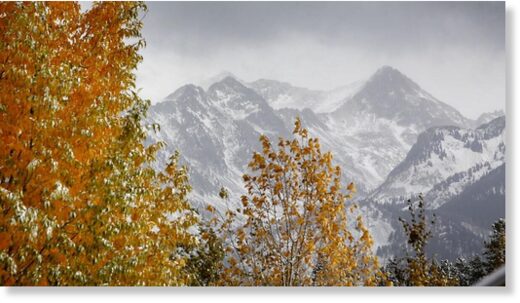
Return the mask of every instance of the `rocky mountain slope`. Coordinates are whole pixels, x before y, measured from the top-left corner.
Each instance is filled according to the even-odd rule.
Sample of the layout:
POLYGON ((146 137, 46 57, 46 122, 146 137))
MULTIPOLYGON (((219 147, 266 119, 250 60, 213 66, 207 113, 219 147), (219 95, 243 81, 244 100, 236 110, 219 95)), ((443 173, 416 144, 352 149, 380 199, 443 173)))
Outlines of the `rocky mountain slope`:
POLYGON ((420 134, 404 160, 391 171, 384 183, 371 193, 368 198, 378 203, 392 202, 396 198, 403 202, 411 196, 424 193, 429 207, 434 209, 440 206, 452 197, 457 195, 469 184, 473 183, 492 170, 503 164, 505 160, 505 145, 504 141, 505 117, 501 116, 475 129, 466 129, 454 126, 433 127, 420 134))

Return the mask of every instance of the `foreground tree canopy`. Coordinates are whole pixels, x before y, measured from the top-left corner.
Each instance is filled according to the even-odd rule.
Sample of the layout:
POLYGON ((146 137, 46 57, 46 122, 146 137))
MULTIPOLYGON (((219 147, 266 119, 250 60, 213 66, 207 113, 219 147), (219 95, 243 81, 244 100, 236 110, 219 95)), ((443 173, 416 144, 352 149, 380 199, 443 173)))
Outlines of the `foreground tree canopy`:
POLYGON ((112 2, 94 3, 89 11, 82 13, 78 3, 62 2, 25 3, 0 2, 0 285, 178 285, 187 283, 191 276, 184 272, 185 257, 180 254, 171 255, 173 251, 194 245, 195 240, 187 229, 196 223, 196 217, 185 199, 189 189, 185 170, 177 167, 176 156, 162 174, 148 167, 160 145, 143 146, 146 133, 141 123, 149 104, 138 97, 135 91, 134 71, 141 58, 137 51, 145 44, 140 35, 141 23, 138 15, 145 9, 144 3, 112 2))
POLYGON ((249 165, 254 175, 243 175, 247 192, 242 198, 242 206, 235 211, 231 210, 221 217, 221 232, 225 235, 228 256, 223 278, 226 284, 237 285, 278 285, 283 286, 320 285, 375 285, 380 278, 377 259, 371 252, 372 239, 360 216, 349 222, 346 214, 351 213, 346 206, 348 200, 355 189, 354 185, 341 186, 341 169, 337 166, 333 166, 331 153, 322 153, 318 139, 309 137, 306 129, 302 128, 298 119, 294 129, 295 138, 291 140, 280 138, 276 149, 265 135, 260 138, 263 148, 261 153, 255 153, 249 165))

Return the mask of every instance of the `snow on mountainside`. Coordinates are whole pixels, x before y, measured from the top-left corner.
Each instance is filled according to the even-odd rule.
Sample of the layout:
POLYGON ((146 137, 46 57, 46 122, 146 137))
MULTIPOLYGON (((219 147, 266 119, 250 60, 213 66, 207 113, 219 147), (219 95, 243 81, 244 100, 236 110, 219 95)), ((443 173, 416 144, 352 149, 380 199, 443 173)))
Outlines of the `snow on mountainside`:
POLYGON ((150 134, 151 142, 162 141, 167 143, 167 148, 159 152, 157 166, 162 167, 174 150, 180 150, 182 163, 188 165, 190 180, 193 187, 192 198, 196 204, 201 205, 209 203, 219 206, 218 191, 224 185, 231 193, 233 198, 237 198, 243 191, 242 176, 246 171, 247 165, 253 152, 261 147, 257 139, 263 133, 270 135, 274 138, 278 136, 287 136, 291 133, 286 129, 283 122, 259 95, 232 78, 227 77, 211 86, 206 93, 200 86, 188 85, 180 88, 163 101, 151 107, 149 115, 149 122, 159 123, 161 127, 160 132, 150 134))
POLYGON ((436 210, 440 215, 449 216, 455 220, 461 222, 464 226, 481 235, 486 235, 491 225, 500 218, 505 218, 505 162, 503 164, 494 169, 489 171, 473 183, 465 187, 463 191, 449 200, 436 210))
POLYGON ((260 79, 248 84, 251 88, 264 98, 273 109, 291 108, 296 109, 312 108, 313 105, 318 103, 321 98, 322 100, 322 92, 299 87, 292 86, 290 83, 276 81, 274 80, 260 79))
POLYGON ((352 98, 343 104, 339 109, 334 112, 334 116, 341 119, 348 119, 361 114, 372 114, 379 119, 386 119, 396 122, 398 125, 406 127, 415 126, 415 129, 421 131, 427 128, 434 126, 454 125, 463 127, 468 125, 470 121, 452 107, 440 101, 425 91, 417 84, 397 70, 388 66, 384 66, 377 71, 352 98))
POLYGON ((487 173, 505 162, 505 146, 504 141, 505 117, 501 116, 475 129, 465 129, 452 126, 430 128, 419 136, 416 143, 411 149, 404 160, 392 170, 385 182, 370 195, 369 199, 378 203, 383 203, 398 199, 402 203, 411 196, 421 193, 425 194, 428 207, 435 209, 451 198, 459 194, 468 185, 473 183, 487 173))
MULTIPOLYGON (((258 139, 264 133, 274 141, 280 136, 290 138, 295 117, 299 116, 310 135, 319 138, 323 151, 332 151, 335 163, 342 167, 343 182, 356 181, 358 192, 356 197, 360 202, 360 208, 375 239, 376 247, 381 248, 384 255, 389 255, 389 244, 400 228, 395 222, 402 208, 402 196, 425 192, 429 208, 437 208, 461 195, 479 180, 504 163, 504 116, 493 120, 495 113, 484 115, 476 121, 469 120, 452 107, 438 100, 396 69, 384 66, 366 81, 328 92, 310 90, 274 80, 262 80, 246 83, 227 73, 217 76, 214 83, 208 83, 206 89, 192 85, 183 86, 150 109, 148 120, 162 125, 160 132, 150 134, 149 141, 165 141, 168 147, 159 153, 157 166, 161 167, 175 150, 180 151, 182 163, 188 165, 192 190, 191 199, 198 208, 210 203, 220 209, 227 207, 217 195, 222 185, 228 189, 231 203, 238 203, 240 195, 244 193, 242 175, 248 172, 247 165, 254 152, 261 148, 258 139), (488 122, 475 129, 478 120, 488 122), (399 203, 370 203, 371 201, 399 203)), ((472 231, 442 217, 446 225, 441 228, 456 228, 460 235, 475 234, 472 222, 472 231)), ((465 244, 460 244, 458 249, 463 249, 465 244)))
MULTIPOLYGON (((487 171, 474 182, 466 185, 460 193, 447 200, 443 205, 435 209, 426 211, 429 218, 435 213, 437 222, 434 227, 433 236, 429 241, 426 250, 429 255, 435 255, 439 258, 454 260, 461 256, 469 257, 475 254, 480 254, 483 248, 483 242, 489 236, 490 226, 500 218, 505 218, 505 163, 493 169, 487 171)), ((377 255, 384 259, 394 256, 403 256, 407 239, 401 231, 401 227, 398 218, 408 216, 406 207, 401 204, 369 204, 366 208, 371 217, 379 216, 372 225, 376 231, 383 227, 388 238, 377 239, 377 255)), ((428 198, 424 198, 427 204, 428 198)))
POLYGON ((320 115, 323 122, 327 127, 325 129, 311 128, 311 133, 326 141, 336 156, 340 158, 347 158, 343 161, 347 164, 345 171, 360 172, 353 176, 368 192, 376 188, 385 180, 388 174, 397 164, 403 160, 421 132, 433 126, 446 125, 465 125, 469 122, 454 108, 436 99, 403 74, 391 67, 386 66, 381 68, 350 98, 345 101, 341 107, 329 114, 320 115))
POLYGON ((386 66, 379 69, 369 80, 328 92, 313 91, 272 80, 259 80, 248 84, 238 80, 226 73, 217 76, 218 82, 211 84, 207 90, 189 85, 182 88, 151 108, 150 120, 161 123, 162 132, 153 135, 155 140, 164 140, 170 147, 164 154, 172 152, 174 148, 179 150, 192 170, 195 194, 203 197, 209 191, 213 193, 220 188, 220 178, 235 179, 233 188, 239 187, 241 174, 245 172, 247 162, 256 146, 259 134, 266 133, 276 140, 278 136, 289 136, 295 116, 301 116, 303 124, 313 136, 320 138, 324 150, 331 150, 337 163, 344 168, 345 181, 356 181, 359 189, 358 197, 362 197, 378 187, 397 164, 403 160, 419 133, 430 127, 440 125, 464 125, 469 121, 453 108, 439 101, 423 90, 418 85, 395 69, 386 66), (319 112, 319 108, 331 110, 335 108, 331 113, 319 112), (202 186, 200 190, 196 189, 199 182, 202 186), (224 165, 221 159, 226 159, 224 165))
POLYGON ((313 106, 313 110, 317 113, 330 113, 338 109, 342 105, 350 98, 362 88, 365 83, 365 81, 360 80, 334 89, 329 91, 325 92, 323 100, 317 104, 313 106))
POLYGON ((466 129, 453 126, 433 127, 420 134, 416 142, 410 150, 405 159, 391 171, 385 182, 360 203, 373 234, 380 237, 375 239, 378 254, 382 259, 402 254, 402 248, 406 241, 402 234, 400 225, 397 219, 406 215, 404 204, 408 198, 416 201, 418 193, 423 193, 427 209, 437 215, 438 221, 435 227, 435 234, 427 249, 430 254, 434 253, 443 258, 453 259, 461 255, 468 255, 479 253, 491 223, 505 215, 505 146, 504 141, 505 117, 501 116, 475 129, 466 129))
POLYGON ((360 89, 364 82, 359 81, 328 91, 309 90, 309 89, 293 86, 289 83, 272 80, 262 79, 246 84, 263 97, 273 109, 281 109, 285 108, 301 110, 307 108, 311 110, 315 113, 328 113, 332 112, 342 105, 344 102, 360 89))
POLYGON ((271 134, 276 138, 287 133, 282 120, 276 115, 274 111, 263 98, 254 91, 248 88, 238 81, 231 77, 226 77, 221 81, 214 84, 207 91, 208 96, 220 111, 224 112, 228 117, 236 121, 240 121, 245 120, 256 130, 260 133, 271 134))
POLYGON ((474 128, 478 127, 495 119, 501 116, 505 116, 505 114, 503 110, 497 110, 495 111, 481 114, 473 123, 474 124, 474 128))

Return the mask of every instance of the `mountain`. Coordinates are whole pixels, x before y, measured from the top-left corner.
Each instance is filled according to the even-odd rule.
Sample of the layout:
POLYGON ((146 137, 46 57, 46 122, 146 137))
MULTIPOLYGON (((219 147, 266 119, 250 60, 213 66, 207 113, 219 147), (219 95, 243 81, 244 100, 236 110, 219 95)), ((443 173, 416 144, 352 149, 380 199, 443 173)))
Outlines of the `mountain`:
MULTIPOLYGON (((219 159, 225 154, 231 157, 229 161, 244 164, 251 155, 246 153, 251 151, 259 135, 265 133, 275 139, 279 136, 287 136, 296 116, 301 116, 304 124, 312 135, 320 138, 324 150, 332 150, 337 163, 344 168, 345 180, 358 183, 359 197, 365 196, 383 183, 390 172, 403 160, 421 132, 433 126, 446 125, 462 126, 469 123, 457 110, 433 97, 417 84, 394 68, 386 66, 376 71, 367 81, 355 83, 329 92, 310 90, 293 86, 287 83, 265 79, 247 83, 237 80, 228 73, 217 76, 218 81, 209 86, 207 90, 197 87, 198 98, 185 96, 181 93, 186 87, 170 95, 162 102, 152 106, 150 120, 160 120, 164 130, 156 139, 163 139, 171 146, 183 146, 181 153, 191 152, 192 147, 181 145, 195 139, 172 135, 177 134, 193 135, 186 130, 197 129, 201 139, 198 148, 203 148, 203 141, 208 139, 212 146, 205 151, 208 159, 192 158, 196 164, 219 159), (220 128, 228 141, 235 141, 241 148, 217 142, 220 128), (246 125, 240 134, 232 129, 238 125, 246 125), (165 117, 165 112, 175 111, 177 115, 165 117), (193 100, 193 105, 186 105, 187 100, 193 100)), ((243 172, 246 167, 240 165, 230 169, 243 172)), ((210 172, 198 173, 193 167, 196 177, 210 172)), ((216 170, 214 174, 216 179, 222 172, 216 170)))
POLYGON ((436 211, 442 216, 451 218, 472 231, 483 236, 487 235, 490 226, 500 218, 505 218, 505 162, 485 174, 479 179, 464 188, 462 192, 448 200, 436 211))
POLYGON ((389 66, 383 66, 365 83, 362 89, 335 111, 334 116, 343 119, 347 119, 360 114, 366 114, 373 115, 378 119, 382 119, 394 121, 401 126, 408 127, 412 127, 416 129, 425 129, 434 126, 454 125, 457 126, 466 126, 470 121, 452 107, 440 101, 421 88, 421 87, 399 71, 389 66))
POLYGON ((360 88, 337 109, 329 114, 324 114, 320 116, 327 128, 311 129, 311 133, 325 140, 326 144, 345 166, 345 172, 353 171, 351 178, 361 184, 367 193, 376 188, 384 181, 392 169, 403 160, 420 133, 431 127, 447 125, 463 126, 469 123, 456 109, 438 100, 425 91, 417 84, 392 67, 384 66, 376 71, 360 88))
POLYGON ((225 113, 231 119, 237 121, 247 121, 251 127, 261 133, 272 134, 276 137, 288 134, 284 128, 284 122, 276 115, 274 111, 263 98, 254 91, 231 77, 226 77, 221 81, 211 85, 207 92, 209 98, 221 112, 225 113))
POLYGON ((473 123, 475 128, 481 125, 489 122, 492 120, 501 116, 505 116, 505 114, 503 110, 497 110, 495 111, 481 114, 473 123))
POLYGON ((161 127, 159 132, 150 134, 149 142, 164 141, 168 147, 160 151, 158 155, 157 168, 162 167, 175 149, 180 151, 182 163, 188 165, 190 181, 194 189, 192 199, 197 205, 212 204, 218 207, 224 207, 217 198, 220 188, 224 185, 231 193, 233 198, 238 198, 243 191, 242 176, 246 171, 249 160, 254 151, 260 148, 258 139, 261 134, 268 134, 274 139, 280 136, 287 136, 291 133, 285 128, 285 124, 261 96, 231 77, 227 77, 210 86, 208 90, 192 85, 183 86, 159 103, 152 106, 149 113, 148 122, 160 123, 161 127))
MULTIPOLYGON (((505 162, 499 166, 489 171, 473 183, 468 184, 459 194, 449 199, 440 207, 426 210, 426 214, 431 219, 434 213, 436 217, 436 223, 433 227, 432 237, 426 247, 427 254, 442 259, 454 260, 462 256, 468 258, 476 254, 480 255, 483 248, 483 242, 488 238, 491 225, 499 219, 505 217, 505 162)), ((407 208, 400 204, 379 204, 372 207, 369 212, 372 216, 379 215, 377 222, 371 226, 384 227, 385 238, 378 243, 377 254, 384 259, 394 256, 405 256, 406 239, 403 233, 398 218, 408 218, 407 208)), ((426 198, 426 203, 430 201, 426 198)))
POLYGON ((303 110, 305 108, 312 108, 314 104, 317 104, 323 97, 323 92, 299 87, 292 86, 290 83, 264 79, 260 79, 247 84, 266 100, 273 109, 278 109, 287 108, 303 110))
POLYGON ((434 127, 420 134, 404 160, 391 171, 384 183, 377 188, 368 198, 381 204, 397 199, 403 203, 408 197, 421 193, 425 194, 426 200, 429 208, 436 208, 440 206, 452 197, 460 194, 464 187, 474 182, 490 171, 503 164, 505 160, 505 145, 504 141, 505 117, 503 116, 482 125, 476 129, 466 129, 454 126, 434 127))
POLYGON ((432 238, 429 242, 427 249, 429 255, 435 254, 439 257, 453 260, 461 255, 470 256, 481 252, 483 241, 487 238, 491 224, 500 218, 505 218, 505 146, 504 141, 505 117, 501 116, 474 129, 465 129, 453 126, 438 127, 430 128, 420 135, 406 157, 389 175, 386 181, 361 202, 365 212, 372 221, 372 229, 376 230, 384 225, 385 237, 378 241, 378 255, 384 258, 403 255, 406 241, 397 218, 408 216, 404 203, 409 199, 416 200, 419 193, 423 193, 428 216, 436 215, 437 219, 432 238))

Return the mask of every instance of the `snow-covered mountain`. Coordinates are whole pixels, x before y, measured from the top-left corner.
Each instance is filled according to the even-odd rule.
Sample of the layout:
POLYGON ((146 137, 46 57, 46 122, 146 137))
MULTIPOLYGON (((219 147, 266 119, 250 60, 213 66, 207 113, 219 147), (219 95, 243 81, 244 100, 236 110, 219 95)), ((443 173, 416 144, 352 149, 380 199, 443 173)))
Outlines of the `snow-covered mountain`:
POLYGON ((496 118, 503 116, 505 116, 505 114, 503 110, 497 110, 495 111, 481 114, 473 123, 475 128, 480 126, 481 125, 487 123, 496 118))
MULTIPOLYGON (((454 260, 460 256, 469 257, 475 254, 480 254, 483 248, 483 242, 489 235, 491 225, 499 219, 505 217, 505 162, 499 166, 486 172, 472 183, 466 183, 461 192, 447 200, 439 207, 435 209, 429 209, 425 212, 431 218, 434 213, 437 219, 433 232, 426 249, 430 256, 435 255, 439 258, 454 260)), ((405 206, 398 204, 370 204, 365 207, 365 211, 369 216, 369 222, 371 222, 372 233, 377 237, 383 235, 378 241, 377 254, 384 259, 394 256, 404 255, 404 248, 407 240, 401 231, 401 227, 398 218, 405 218, 409 215, 405 206)), ((427 204, 428 198, 424 198, 427 204)))
POLYGON ((384 226, 385 237, 378 239, 378 255, 385 257, 402 254, 402 248, 406 241, 400 231, 401 227, 396 218, 408 215, 404 203, 409 199, 415 201, 420 193, 424 195, 425 204, 430 215, 435 212, 438 219, 434 236, 427 249, 430 254, 434 253, 443 258, 455 258, 462 255, 468 256, 474 253, 479 253, 492 223, 498 219, 505 217, 505 117, 501 116, 475 129, 466 129, 453 126, 433 127, 422 133, 405 158, 388 176, 384 183, 361 202, 365 212, 372 222, 371 227, 376 236, 380 227, 384 226))
POLYGON ((425 194, 428 207, 434 209, 440 206, 452 197, 457 195, 469 184, 473 183, 487 173, 505 162, 505 145, 504 141, 505 117, 501 116, 475 129, 466 129, 453 126, 436 127, 428 129, 419 136, 404 160, 391 171, 384 183, 379 187, 368 198, 379 203, 391 202, 396 199, 403 203, 411 196, 421 193, 425 194))
POLYGON ((217 204, 221 201, 216 198, 221 187, 226 187, 236 199, 243 191, 242 176, 254 151, 260 148, 258 139, 261 134, 266 134, 274 138, 281 136, 287 136, 291 133, 285 128, 285 124, 265 100, 254 91, 246 87, 232 77, 227 77, 211 85, 207 91, 194 85, 187 85, 180 88, 159 103, 151 107, 149 115, 149 122, 161 124, 161 132, 149 134, 151 142, 164 141, 168 147, 159 152, 157 166, 162 167, 172 152, 176 150, 180 151, 182 160, 189 168, 190 181, 194 189, 192 199, 198 204, 217 204))
POLYGON ((433 126, 442 126, 446 125, 465 126, 469 124, 470 120, 466 118, 454 108, 440 101, 424 90, 417 84, 397 70, 388 66, 383 66, 364 84, 362 89, 335 111, 334 116, 346 120, 355 116, 367 114, 373 115, 378 119, 384 119, 394 121, 400 126, 408 128, 412 127, 420 131, 433 126))
POLYGON ((160 132, 150 134, 150 141, 164 141, 168 147, 159 154, 157 166, 161 167, 175 150, 179 150, 184 164, 188 165, 193 192, 191 198, 197 206, 211 204, 219 208, 225 208, 218 196, 221 186, 226 187, 231 194, 231 202, 238 202, 243 190, 242 175, 248 171, 247 165, 254 151, 260 150, 259 137, 263 133, 275 141, 279 136, 290 137, 295 117, 299 116, 311 135, 319 138, 324 151, 332 151, 336 163, 342 167, 344 182, 357 182, 359 200, 379 247, 387 244, 396 227, 390 220, 394 213, 388 209, 400 209, 401 196, 424 192, 431 208, 437 208, 460 195, 470 186, 504 163, 504 117, 496 118, 494 113, 481 116, 477 121, 467 119, 454 108, 438 100, 396 69, 386 66, 376 71, 369 79, 330 91, 319 91, 296 87, 284 82, 263 79, 247 83, 227 73, 218 76, 204 88, 187 84, 150 108, 148 121, 161 124, 160 132), (475 129, 478 121, 486 123, 475 129))
POLYGON ((350 97, 345 99, 341 105, 334 111, 328 114, 319 114, 320 119, 325 127, 310 127, 310 133, 322 139, 327 149, 332 150, 337 160, 345 169, 346 177, 359 183, 362 193, 366 194, 378 187, 386 178, 392 169, 403 160, 420 133, 431 127, 447 125, 465 126, 471 122, 464 117, 454 108, 438 100, 422 89, 414 82, 394 68, 383 66, 371 77, 350 97))
POLYGON ((468 185, 457 195, 452 197, 435 211, 442 216, 449 217, 475 233, 485 236, 488 232, 490 226, 500 218, 504 218, 505 212, 505 162, 503 164, 494 169, 490 170, 476 181, 468 185))

